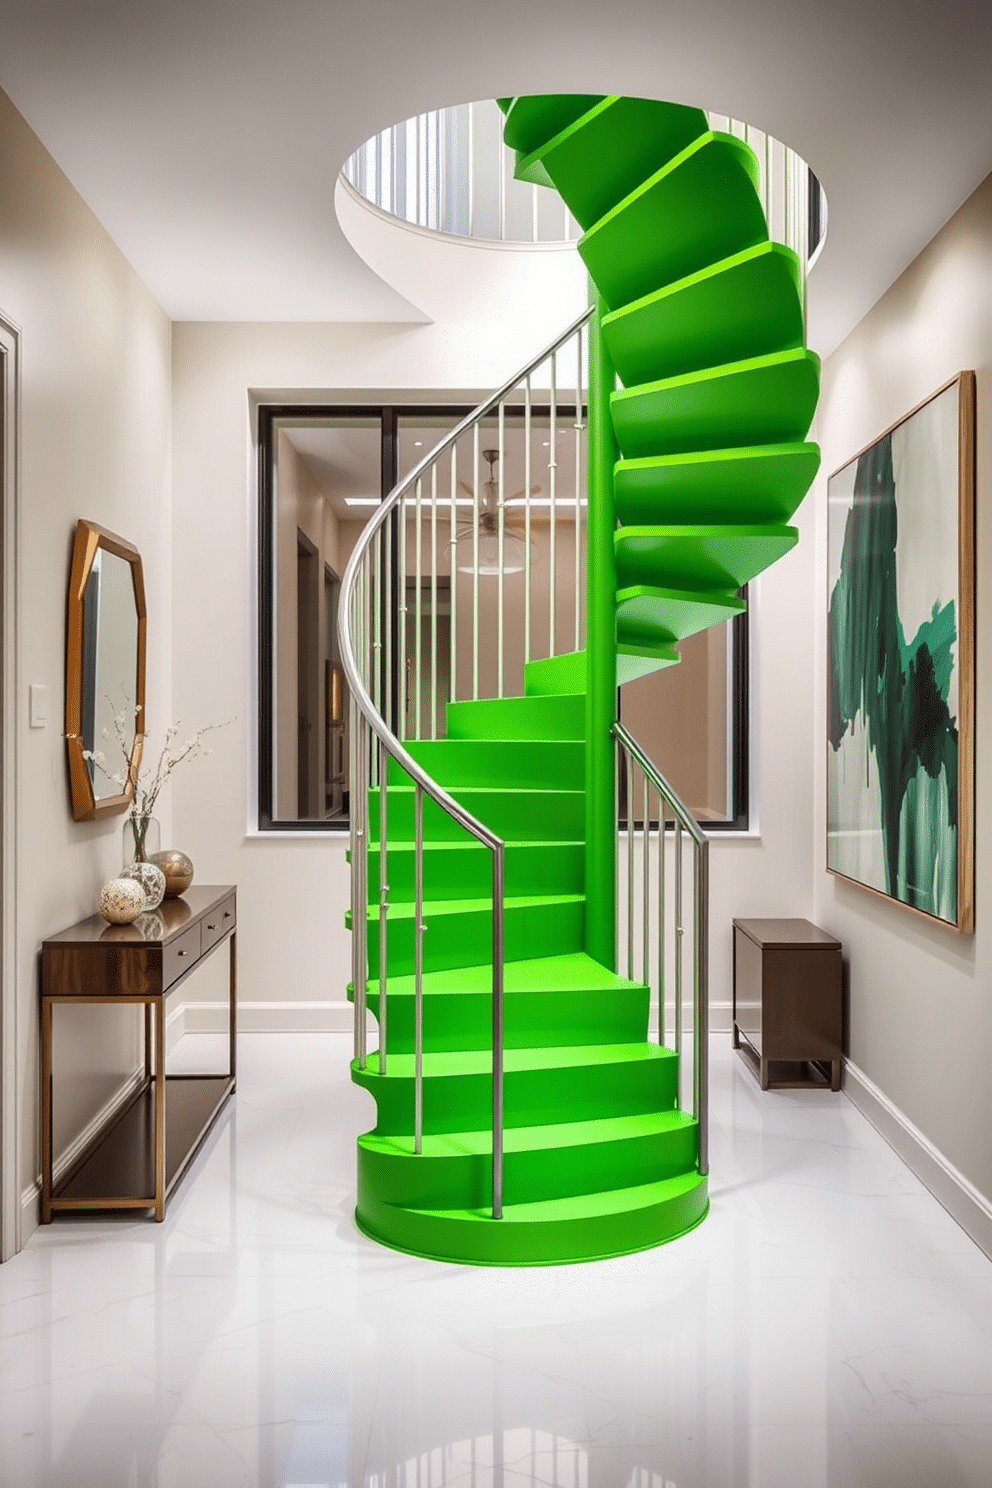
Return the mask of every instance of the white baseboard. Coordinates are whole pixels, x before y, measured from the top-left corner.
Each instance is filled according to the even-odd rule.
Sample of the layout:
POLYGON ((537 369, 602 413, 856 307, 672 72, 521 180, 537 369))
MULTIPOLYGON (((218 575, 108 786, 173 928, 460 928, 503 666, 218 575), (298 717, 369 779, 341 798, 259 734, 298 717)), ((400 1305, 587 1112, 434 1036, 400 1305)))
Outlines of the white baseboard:
MULTIPOLYGON (((238 1004, 237 1017, 239 1033, 332 1032, 348 1032, 352 1029, 353 1009, 348 1001, 245 1001, 238 1004)), ((226 1001, 186 1003, 183 1008, 183 1031, 187 1033, 226 1033, 229 1025, 229 1007, 226 1001)))
POLYGON ((847 1096, 893 1148, 912 1171, 982 1250, 992 1258, 992 1203, 944 1156, 915 1124, 850 1060, 844 1059, 843 1088, 847 1096))

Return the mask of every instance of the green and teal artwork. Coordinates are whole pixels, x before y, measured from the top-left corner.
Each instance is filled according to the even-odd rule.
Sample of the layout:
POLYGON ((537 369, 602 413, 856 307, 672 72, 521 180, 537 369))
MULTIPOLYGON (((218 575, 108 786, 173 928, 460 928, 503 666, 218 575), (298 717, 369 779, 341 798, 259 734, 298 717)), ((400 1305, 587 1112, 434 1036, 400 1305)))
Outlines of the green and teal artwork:
POLYGON ((830 871, 961 931, 973 929, 973 847, 974 373, 963 372, 834 474, 828 482, 828 739, 827 866, 830 871))

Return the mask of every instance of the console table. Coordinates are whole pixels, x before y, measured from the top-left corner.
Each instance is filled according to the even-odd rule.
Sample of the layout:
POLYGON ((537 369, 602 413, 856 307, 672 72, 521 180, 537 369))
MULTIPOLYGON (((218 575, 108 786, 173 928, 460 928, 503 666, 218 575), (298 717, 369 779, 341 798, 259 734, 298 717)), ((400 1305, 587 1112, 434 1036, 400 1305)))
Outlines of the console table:
POLYGON ((134 925, 112 926, 97 914, 44 941, 42 948, 41 1007, 42 1223, 50 1223, 54 1211, 89 1209, 154 1209, 156 1221, 164 1220, 166 1200, 192 1160, 224 1104, 236 1087, 236 887, 193 886, 181 897, 164 901, 161 908, 134 925), (144 1070, 136 1091, 99 1131, 67 1173, 53 1184, 53 1088, 52 1055, 53 1009, 58 1004, 140 1004, 144 1006, 144 1070), (225 940, 229 945, 229 1069, 221 1075, 167 1075, 165 1069, 165 1002, 225 940))
POLYGON ((842 947, 839 941, 805 919, 733 919, 733 1044, 758 1076, 762 1089, 794 1088, 829 1081, 830 1089, 839 1091, 842 1053, 842 947))

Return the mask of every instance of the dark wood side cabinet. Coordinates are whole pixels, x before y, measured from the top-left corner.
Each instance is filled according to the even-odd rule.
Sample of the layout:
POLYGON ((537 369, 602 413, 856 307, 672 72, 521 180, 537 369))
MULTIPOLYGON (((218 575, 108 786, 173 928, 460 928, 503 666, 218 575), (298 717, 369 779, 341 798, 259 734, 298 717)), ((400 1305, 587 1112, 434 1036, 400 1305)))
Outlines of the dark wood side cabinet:
POLYGON ((236 888, 194 885, 181 897, 168 900, 138 925, 111 926, 97 914, 46 940, 42 945, 41 1006, 42 1223, 50 1223, 53 1212, 86 1209, 154 1209, 156 1221, 163 1220, 167 1198, 195 1155, 211 1125, 236 1086, 236 888), (134 1093, 99 1131, 55 1187, 53 1180, 53 1010, 59 1004, 141 1004, 144 1008, 144 1069, 134 1093), (204 960, 224 943, 229 943, 229 1067, 226 1073, 203 1075, 167 1075, 165 1068, 165 1004, 204 960))
POLYGON ((757 1074, 762 1089, 795 1088, 828 1080, 831 1090, 840 1090, 842 1047, 842 943, 805 919, 734 919, 733 924, 733 1043, 757 1074))

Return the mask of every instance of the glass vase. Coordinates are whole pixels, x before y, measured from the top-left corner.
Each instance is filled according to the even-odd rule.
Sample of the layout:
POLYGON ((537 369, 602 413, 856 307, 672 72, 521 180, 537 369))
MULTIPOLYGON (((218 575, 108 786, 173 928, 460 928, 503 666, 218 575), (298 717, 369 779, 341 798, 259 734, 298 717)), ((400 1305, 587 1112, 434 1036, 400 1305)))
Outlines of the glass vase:
POLYGON ((122 866, 126 867, 135 862, 149 862, 154 860, 154 856, 160 852, 161 842, 160 824, 157 818, 147 814, 129 813, 125 819, 122 831, 122 866))

